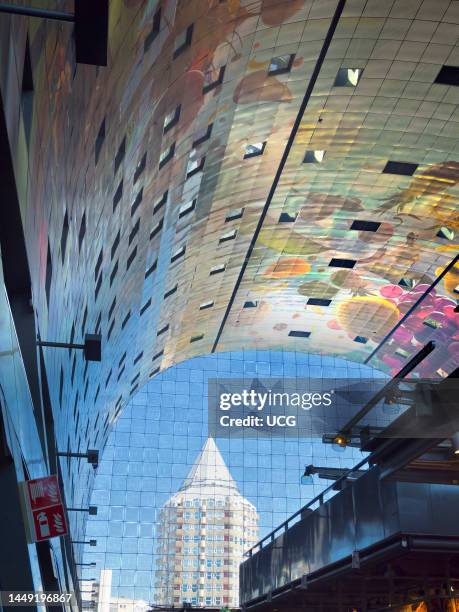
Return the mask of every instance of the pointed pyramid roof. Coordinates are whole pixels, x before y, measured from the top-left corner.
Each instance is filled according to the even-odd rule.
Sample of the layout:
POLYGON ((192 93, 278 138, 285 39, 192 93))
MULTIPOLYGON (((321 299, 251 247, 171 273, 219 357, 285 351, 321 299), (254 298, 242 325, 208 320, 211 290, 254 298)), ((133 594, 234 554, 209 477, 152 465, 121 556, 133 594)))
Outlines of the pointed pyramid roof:
POLYGON ((202 495, 211 494, 239 494, 237 485, 230 473, 218 448, 213 438, 208 438, 205 444, 180 489, 180 492, 195 493, 202 495))

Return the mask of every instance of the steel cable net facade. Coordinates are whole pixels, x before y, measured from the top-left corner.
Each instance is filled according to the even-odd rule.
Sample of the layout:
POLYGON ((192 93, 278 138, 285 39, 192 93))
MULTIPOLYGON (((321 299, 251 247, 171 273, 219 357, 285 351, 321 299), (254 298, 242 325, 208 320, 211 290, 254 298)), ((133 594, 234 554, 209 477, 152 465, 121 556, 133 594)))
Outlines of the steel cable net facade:
MULTIPOLYGON (((103 334, 103 363, 87 365, 79 354, 45 350, 59 447, 78 449, 104 448, 111 426, 133 393, 162 369, 193 356, 244 347, 273 348, 338 355, 359 362, 365 361, 457 254, 459 97, 458 3, 446 0, 360 0, 344 2, 316 0, 203 0, 148 2, 121 0, 110 3, 109 68, 76 65, 68 26, 40 21, 30 27, 29 36, 34 82, 34 112, 29 147, 29 174, 20 176, 23 215, 36 311, 42 338, 78 340, 86 330, 103 334), (289 141, 290 151, 272 194, 273 181, 289 141), (238 278, 251 242, 253 249, 243 276, 238 278)), ((443 377, 457 367, 459 346, 456 304, 459 273, 455 264, 369 362, 391 375, 430 338, 438 341, 435 349, 416 371, 424 377, 443 377)), ((92 467, 66 465, 67 499, 84 503, 93 479, 92 467)), ((19 58, 26 40, 25 22, 13 20, 12 30, 19 58)), ((18 159, 26 149, 26 137, 21 129, 16 143, 18 159)), ((74 536, 83 530, 84 517, 71 517, 74 536)))
POLYGON ((384 375, 370 367, 335 358, 291 352, 244 351, 193 358, 158 375, 134 395, 112 430, 96 477, 91 503, 98 506, 98 515, 89 517, 85 539, 97 539, 97 547, 86 546, 84 556, 85 563, 96 562, 96 567, 83 567, 82 578, 94 578, 101 584, 110 580, 110 589, 100 588, 106 606, 117 597, 125 602, 141 600, 161 605, 180 605, 184 600, 197 606, 238 606, 239 566, 245 551, 323 489, 328 483, 317 478, 306 484, 299 483, 306 464, 315 462, 341 468, 351 467, 363 456, 357 448, 335 450, 318 439, 262 435, 248 429, 242 437, 229 432, 227 438, 210 438, 208 428, 208 379, 244 379, 249 387, 254 378, 286 378, 336 377, 379 381, 384 375))

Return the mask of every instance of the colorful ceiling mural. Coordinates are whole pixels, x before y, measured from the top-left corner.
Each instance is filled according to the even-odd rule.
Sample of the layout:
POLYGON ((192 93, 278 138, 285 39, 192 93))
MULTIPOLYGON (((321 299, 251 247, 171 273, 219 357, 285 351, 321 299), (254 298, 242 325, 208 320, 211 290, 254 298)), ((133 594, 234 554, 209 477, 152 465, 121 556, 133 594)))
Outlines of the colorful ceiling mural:
POLYGON ((125 0, 111 3, 108 68, 74 65, 72 42, 65 27, 42 23, 29 33, 36 87, 35 128, 29 155, 34 172, 25 213, 27 239, 42 337, 79 337, 82 329, 103 333, 103 362, 98 370, 54 355, 47 357, 51 374, 64 379, 61 395, 87 412, 87 402, 96 407, 88 419, 92 429, 99 410, 108 428, 132 393, 149 378, 173 364, 197 355, 247 348, 276 348, 336 355, 369 364, 393 375, 430 339, 436 339, 436 348, 415 372, 421 376, 442 378, 459 365, 458 291, 459 263, 441 275, 458 254, 459 149, 457 3, 447 0, 374 1, 300 0, 125 0), (408 318, 380 345, 408 312, 408 318), (424 291, 429 294, 410 312, 424 291))

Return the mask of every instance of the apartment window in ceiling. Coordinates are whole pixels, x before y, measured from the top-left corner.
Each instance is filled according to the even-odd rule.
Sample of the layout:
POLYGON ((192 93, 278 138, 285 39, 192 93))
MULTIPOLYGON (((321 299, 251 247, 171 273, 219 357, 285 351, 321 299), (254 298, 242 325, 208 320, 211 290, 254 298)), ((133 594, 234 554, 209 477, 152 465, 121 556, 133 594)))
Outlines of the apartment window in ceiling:
POLYGON ((168 191, 166 190, 163 194, 156 202, 154 205, 153 210, 153 215, 155 214, 166 204, 168 196, 168 191))
POLYGON ((224 264, 218 264, 220 265, 213 266, 210 271, 210 275, 213 275, 224 272, 226 268, 226 265, 224 264))
POLYGON ((156 368, 150 372, 150 378, 154 376, 160 372, 160 367, 158 367, 156 368))
POLYGON ((444 65, 440 70, 434 82, 438 84, 441 84, 453 86, 459 86, 459 67, 455 66, 444 65))
POLYGON ((205 156, 204 156, 199 159, 194 158, 189 160, 187 166, 187 170, 186 179, 188 179, 202 170, 204 166, 205 162, 205 156))
POLYGON ((151 303, 151 298, 141 307, 140 312, 140 316, 142 316, 146 310, 150 307, 151 303))
POLYGON ((52 265, 51 252, 49 242, 48 244, 47 255, 46 278, 45 288, 48 306, 49 308, 50 294, 50 290, 52 279, 52 265))
POLYGON ((157 331, 157 336, 163 335, 162 334, 167 332, 169 328, 169 324, 167 324, 161 328, 157 331))
POLYGON ((111 258, 113 261, 114 254, 115 254, 119 244, 120 240, 120 232, 119 230, 112 245, 111 252, 111 258))
POLYGON ((101 247, 99 254, 96 264, 95 269, 95 279, 96 281, 102 264, 103 258, 103 250, 101 247))
POLYGON ((80 226, 79 235, 79 250, 81 250, 82 243, 85 236, 86 230, 86 215, 84 211, 80 226))
POLYGON ((334 86, 341 87, 356 87, 362 76, 363 70, 358 68, 348 68, 344 67, 339 69, 335 79, 334 86))
POLYGON ((455 237, 455 231, 447 227, 444 226, 440 228, 441 229, 437 232, 436 236, 443 239, 450 240, 450 241, 454 239, 455 237))
POLYGON ((180 207, 179 212, 178 218, 180 219, 194 210, 196 205, 196 199, 190 200, 192 201, 187 202, 180 207))
POLYGON ((260 142, 249 144, 248 143, 245 147, 244 159, 246 159, 262 155, 265 149, 266 144, 266 140, 265 142, 260 142))
POLYGON ((128 257, 128 259, 126 265, 126 270, 129 270, 130 267, 137 254, 137 246, 135 246, 128 257))
POLYGON ((129 245, 131 244, 135 237, 138 232, 140 225, 140 219, 138 219, 132 230, 129 235, 128 241, 129 245))
POLYGON ((204 128, 195 133, 195 139, 193 142, 192 147, 195 148, 204 142, 209 139, 212 133, 213 125, 213 123, 210 123, 204 128))
POLYGON ((175 286, 170 289, 164 294, 163 299, 165 299, 172 295, 177 291, 178 285, 176 284, 175 286))
POLYGON ((150 240, 152 240, 155 236, 159 234, 162 229, 164 221, 164 218, 160 219, 156 225, 155 225, 150 234, 150 240))
POLYGON ((406 176, 412 176, 417 169, 418 168, 418 164, 396 161, 388 161, 385 166, 382 172, 384 173, 391 174, 406 176))
POLYGON ((155 259, 152 264, 147 267, 145 273, 145 278, 146 278, 156 270, 157 266, 157 259, 155 259))
POLYGON ((134 215, 141 203, 143 198, 143 188, 141 188, 136 197, 131 207, 131 217, 134 215))
POLYGON ((116 276, 118 269, 118 261, 117 261, 114 266, 111 273, 110 278, 110 287, 112 286, 114 279, 116 276))
POLYGON ((110 319, 113 313, 116 306, 116 296, 115 296, 110 307, 109 312, 109 319, 110 319))
POLYGON ((190 339, 190 343, 192 343, 200 340, 204 338, 204 334, 202 333, 198 334, 196 334, 191 337, 190 339))
POLYGON ((235 239, 237 234, 237 230, 232 230, 220 236, 219 240, 219 244, 221 244, 235 239))
POLYGON ((330 305, 331 301, 330 299, 314 298, 309 298, 307 301, 307 305, 311 305, 318 306, 326 307, 330 305))
POLYGON ((213 299, 200 304, 199 309, 202 310, 207 309, 213 307, 214 303, 213 299))
POLYGON ((185 245, 182 245, 182 246, 175 250, 172 255, 171 258, 171 263, 173 263, 179 259, 180 258, 184 256, 186 248, 185 245))
POLYGON ((356 261, 355 260, 345 259, 336 258, 332 258, 329 264, 330 267, 335 267, 353 269, 356 263, 356 261))
POLYGON ((291 337, 295 337, 308 338, 311 334, 311 332, 307 331, 305 331, 291 330, 288 335, 291 337))
POLYGON ((120 145, 115 157, 114 164, 114 174, 116 174, 124 158, 126 149, 126 137, 124 137, 120 145))
POLYGON ((160 350, 160 351, 153 355, 152 360, 153 361, 154 361, 160 357, 164 354, 164 350, 160 350))
POLYGON ((154 13, 153 19, 152 28, 150 32, 147 36, 144 42, 144 53, 148 52, 150 47, 158 35, 160 31, 161 19, 161 9, 159 9, 154 13))
POLYGON ((369 221, 359 220, 354 220, 350 228, 352 230, 363 231, 376 232, 379 228, 381 224, 380 222, 369 221))
POLYGON ((185 51, 185 49, 191 45, 193 33, 193 24, 191 24, 177 36, 175 40, 174 45, 173 59, 176 59, 181 53, 185 51))
POLYGON ((357 336, 354 338, 354 342, 360 343, 362 344, 366 344, 368 342, 368 338, 361 336, 357 336))
POLYGON ((68 214, 66 209, 66 211, 64 217, 61 235, 61 255, 62 263, 64 263, 67 242, 69 230, 68 214))
POLYGON ((249 301, 245 301, 243 307, 244 308, 255 308, 258 306, 258 302, 256 301, 251 300, 249 301))
POLYGON ((178 105, 174 110, 165 115, 163 126, 163 133, 167 133, 171 129, 178 123, 180 117, 181 109, 181 105, 178 105))
POLYGON ((325 151, 323 150, 308 150, 305 154, 303 161, 303 163, 322 163, 323 160, 325 156, 325 151))
POLYGON ((135 184, 145 169, 146 165, 147 153, 145 152, 138 164, 135 171, 134 175, 133 184, 135 184))
POLYGON ((21 92, 21 104, 23 115, 25 136, 27 144, 29 145, 30 140, 33 112, 34 86, 30 50, 28 35, 26 39, 21 92))
POLYGON ((241 209, 235 209, 231 211, 226 215, 225 219, 225 223, 228 222, 236 220, 242 217, 244 212, 244 208, 239 208, 241 209))
POLYGON ((124 318, 121 325, 121 329, 124 329, 129 320, 131 315, 131 311, 129 309, 129 311, 124 318))
POLYGON ((292 213, 282 212, 279 217, 278 223, 294 223, 297 217, 297 213, 292 213))
POLYGON ((272 58, 268 70, 268 75, 271 76, 287 73, 291 70, 295 56, 295 54, 287 54, 272 58))
POLYGON ((95 165, 97 165, 100 155, 105 138, 105 118, 104 118, 101 124, 96 138, 95 145, 95 165))
POLYGON ((102 283, 103 278, 101 273, 98 279, 95 289, 95 300, 97 300, 98 296, 102 283))
POLYGON ((113 211, 114 213, 121 199, 123 192, 123 180, 120 181, 120 182, 113 198, 113 211))
POLYGON ((210 70, 205 73, 204 78, 204 82, 202 94, 206 94, 215 89, 223 83, 224 76, 226 67, 222 65, 222 67, 210 70))
POLYGON ((166 165, 173 157, 175 153, 175 143, 172 143, 169 147, 163 150, 160 155, 159 162, 159 169, 160 169, 166 165))

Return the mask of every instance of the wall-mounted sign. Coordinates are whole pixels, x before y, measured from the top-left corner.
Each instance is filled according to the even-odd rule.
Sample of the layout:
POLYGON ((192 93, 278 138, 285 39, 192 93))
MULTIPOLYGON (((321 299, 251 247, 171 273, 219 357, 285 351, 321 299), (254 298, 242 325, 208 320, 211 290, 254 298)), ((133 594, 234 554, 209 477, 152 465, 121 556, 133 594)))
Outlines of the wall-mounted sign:
POLYGON ((27 521, 29 537, 30 541, 37 542, 60 536, 66 535, 68 532, 64 508, 56 475, 52 475, 46 477, 27 481, 20 483, 24 506, 24 514, 27 521))

